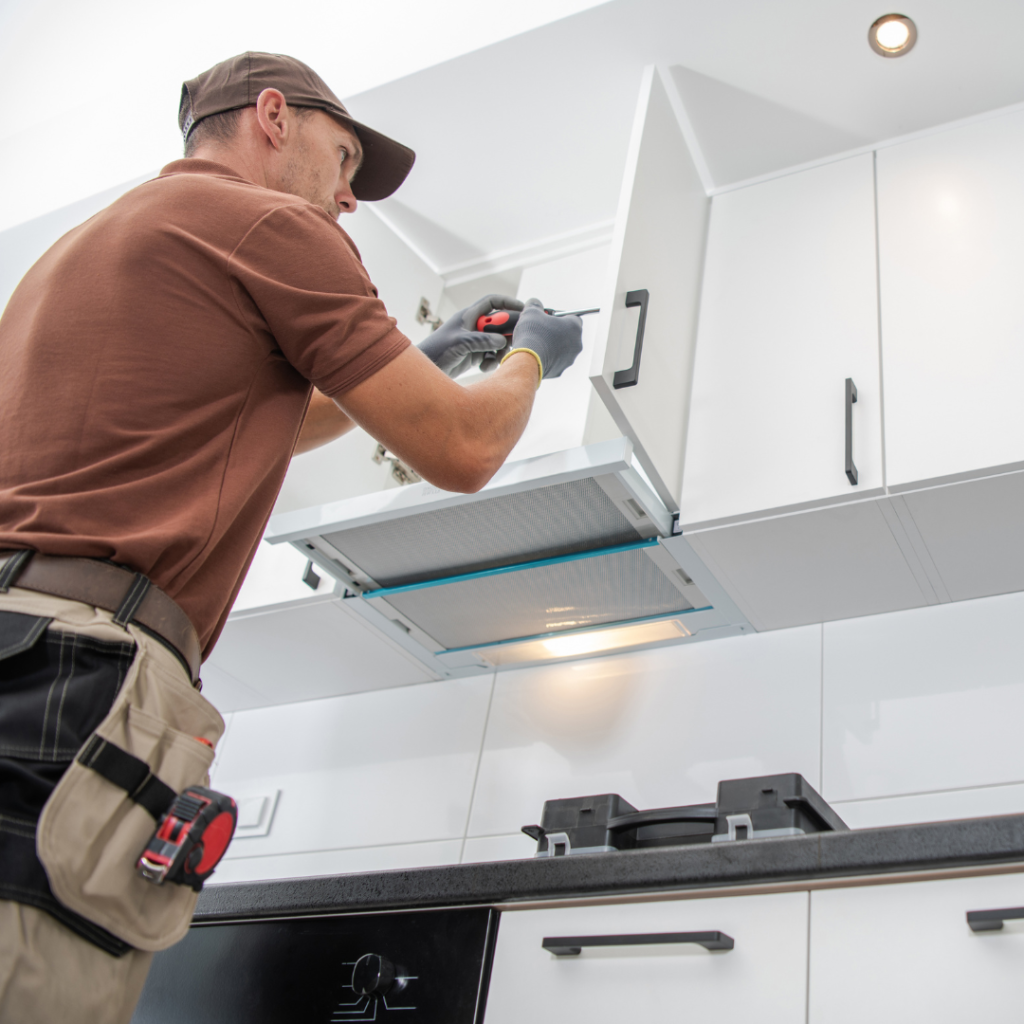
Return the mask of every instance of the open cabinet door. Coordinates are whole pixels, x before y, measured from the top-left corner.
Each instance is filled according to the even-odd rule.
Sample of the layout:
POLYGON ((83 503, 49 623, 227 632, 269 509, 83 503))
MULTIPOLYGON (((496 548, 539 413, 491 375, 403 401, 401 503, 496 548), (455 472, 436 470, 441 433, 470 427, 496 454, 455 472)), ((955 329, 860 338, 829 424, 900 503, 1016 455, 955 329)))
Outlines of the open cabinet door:
POLYGON ((672 81, 653 65, 644 72, 618 209, 591 379, 619 429, 633 441, 636 457, 670 512, 679 510, 709 199, 684 134, 685 117, 672 81))

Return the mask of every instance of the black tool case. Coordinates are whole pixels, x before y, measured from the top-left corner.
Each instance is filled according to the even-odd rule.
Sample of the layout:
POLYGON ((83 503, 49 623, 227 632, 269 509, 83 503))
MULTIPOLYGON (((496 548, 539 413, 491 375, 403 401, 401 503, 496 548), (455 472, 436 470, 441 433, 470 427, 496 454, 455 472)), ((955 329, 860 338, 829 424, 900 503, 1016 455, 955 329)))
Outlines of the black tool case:
POLYGON ((639 811, 617 794, 611 794, 546 801, 540 825, 524 826, 523 831, 538 841, 537 856, 559 856, 665 846, 781 837, 828 831, 845 831, 848 827, 799 773, 721 781, 716 803, 639 811))

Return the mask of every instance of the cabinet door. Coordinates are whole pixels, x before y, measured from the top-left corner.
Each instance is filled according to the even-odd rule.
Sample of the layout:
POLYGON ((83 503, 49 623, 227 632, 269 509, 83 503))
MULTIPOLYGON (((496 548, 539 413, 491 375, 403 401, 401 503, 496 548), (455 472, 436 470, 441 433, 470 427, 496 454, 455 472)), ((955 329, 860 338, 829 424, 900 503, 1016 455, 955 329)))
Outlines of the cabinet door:
POLYGON ((870 153, 716 196, 712 202, 680 517, 683 525, 709 522, 774 509, 864 497, 883 486, 873 168, 870 153), (857 386, 857 402, 852 408, 852 452, 859 482, 853 487, 846 474, 846 378, 857 386))
POLYGON ((596 1024, 621 1024, 625 1021, 713 1020, 719 1024, 754 1021, 801 1024, 805 1021, 808 894, 804 893, 779 894, 594 907, 504 912, 500 921, 486 1014, 486 1024, 516 1024, 535 1019, 596 1024), (710 951, 696 944, 633 945, 586 947, 576 956, 556 956, 541 946, 545 938, 572 936, 628 936, 709 931, 726 933, 734 942, 733 949, 710 951))
POLYGON ((1017 112, 878 151, 879 242, 888 484, 892 487, 1024 461, 1024 411, 1020 383, 1024 375, 1024 163, 1024 113, 1017 112))
MULTIPOLYGON (((579 446, 588 443, 585 430, 590 402, 600 402, 588 378, 597 334, 598 318, 593 314, 583 318, 583 350, 579 358, 560 377, 546 380, 536 395, 529 421, 522 436, 508 457, 508 461, 530 458, 579 446)), ((600 307, 605 281, 609 246, 605 245, 527 268, 523 271, 517 296, 524 301, 536 295, 550 308, 566 310, 600 307)))
POLYGON ((701 271, 706 232, 708 200, 682 131, 674 85, 652 66, 644 73, 619 204, 610 258, 609 283, 605 290, 591 379, 621 432, 633 440, 636 456, 670 511, 677 511, 681 485, 701 271))
POLYGON ((811 893, 809 1024, 843 1024, 1020 1020, 1021 973, 1024 968, 1024 922, 1009 920, 1002 930, 974 933, 966 922, 967 911, 1024 906, 1024 878, 1020 874, 818 891, 811 893))

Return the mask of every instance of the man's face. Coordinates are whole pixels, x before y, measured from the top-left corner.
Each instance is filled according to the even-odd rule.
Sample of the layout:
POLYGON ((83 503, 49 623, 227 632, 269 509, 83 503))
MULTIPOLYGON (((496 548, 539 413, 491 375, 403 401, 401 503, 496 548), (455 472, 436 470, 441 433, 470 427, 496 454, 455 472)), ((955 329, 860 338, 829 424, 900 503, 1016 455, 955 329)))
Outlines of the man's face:
POLYGON ((286 159, 278 185, 278 190, 297 195, 320 207, 336 220, 342 212, 355 212, 357 202, 351 190, 351 183, 362 161, 362 148, 356 136, 323 111, 317 110, 303 117, 293 116, 296 129, 285 154, 286 159))

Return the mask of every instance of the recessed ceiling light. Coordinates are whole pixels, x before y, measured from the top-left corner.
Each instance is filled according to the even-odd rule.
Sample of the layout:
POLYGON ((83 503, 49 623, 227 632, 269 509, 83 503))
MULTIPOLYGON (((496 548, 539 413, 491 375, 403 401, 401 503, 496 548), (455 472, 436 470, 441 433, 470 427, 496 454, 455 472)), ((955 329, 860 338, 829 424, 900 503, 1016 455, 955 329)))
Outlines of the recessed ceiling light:
POLYGON ((885 57, 895 57, 904 55, 912 49, 917 39, 917 31, 915 23, 908 17, 898 14, 888 14, 879 18, 871 25, 868 35, 869 44, 876 53, 885 57))

